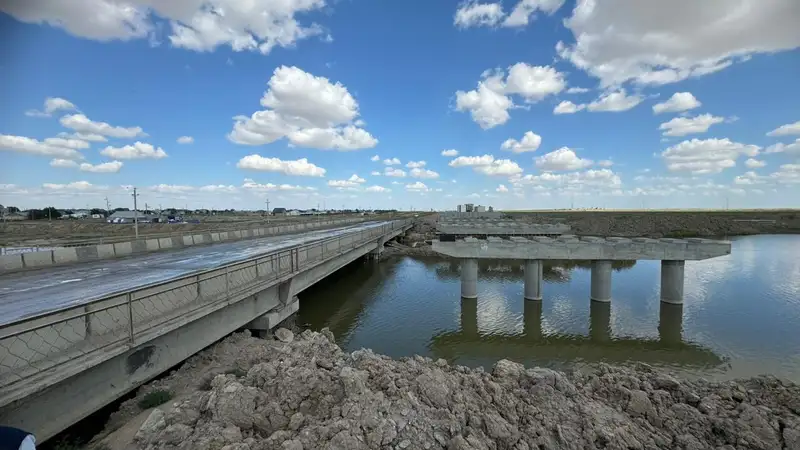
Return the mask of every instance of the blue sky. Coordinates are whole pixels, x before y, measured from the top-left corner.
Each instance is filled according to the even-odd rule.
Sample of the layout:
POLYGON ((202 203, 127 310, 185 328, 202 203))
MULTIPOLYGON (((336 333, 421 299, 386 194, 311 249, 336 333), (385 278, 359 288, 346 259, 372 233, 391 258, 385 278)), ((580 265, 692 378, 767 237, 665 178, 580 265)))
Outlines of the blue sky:
POLYGON ((452 208, 467 201, 509 209, 570 207, 800 207, 800 32, 796 26, 800 4, 793 0, 755 1, 518 0, 494 2, 324 0, 174 0, 156 8, 151 0, 82 0, 65 9, 58 0, 38 0, 0 5, 3 46, 0 121, 0 203, 22 207, 103 205, 107 196, 114 206, 129 206, 132 185, 150 205, 228 208, 262 208, 267 197, 272 207, 341 207, 452 208))

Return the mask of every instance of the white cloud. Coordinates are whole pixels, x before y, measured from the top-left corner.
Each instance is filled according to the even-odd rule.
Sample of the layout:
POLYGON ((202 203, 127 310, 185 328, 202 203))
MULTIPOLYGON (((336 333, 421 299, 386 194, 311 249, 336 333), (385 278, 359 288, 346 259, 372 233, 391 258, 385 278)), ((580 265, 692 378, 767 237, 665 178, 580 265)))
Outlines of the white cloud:
POLYGON ((73 142, 71 147, 58 145, 54 144, 58 142, 73 141, 61 139, 53 141, 58 138, 50 138, 44 141, 39 141, 35 139, 27 137, 0 134, 0 150, 10 151, 35 155, 52 157, 64 159, 83 159, 83 155, 72 147, 78 144, 73 142))
POLYGON ((296 185, 284 184, 278 185, 270 183, 260 184, 249 178, 245 178, 243 181, 242 188, 246 190, 257 192, 287 191, 298 191, 302 192, 307 191, 316 191, 315 188, 296 185))
POLYGON ((475 172, 493 176, 510 176, 522 173, 522 170, 516 162, 506 159, 497 160, 491 155, 486 154, 482 156, 459 156, 450 162, 448 166, 455 167, 472 167, 475 172))
POLYGON ((100 173, 118 173, 122 167, 123 163, 119 161, 112 161, 110 162, 96 164, 82 163, 79 167, 80 170, 85 172, 100 173))
POLYGON ((199 188, 198 190, 202 192, 219 193, 234 193, 238 192, 238 187, 231 185, 206 185, 199 188))
POLYGON ((703 104, 697 100, 691 92, 676 92, 665 102, 656 104, 652 108, 654 114, 669 113, 682 112, 699 107, 703 104))
POLYGON ((47 190, 60 191, 85 192, 91 191, 95 191, 107 189, 107 186, 102 186, 94 185, 86 181, 78 181, 65 184, 44 183, 42 187, 47 190))
POLYGON ((68 148, 76 150, 82 149, 86 149, 90 147, 89 143, 83 140, 77 139, 53 138, 46 138, 44 141, 45 144, 50 146, 68 148))
POLYGON ((800 164, 784 164, 780 166, 780 170, 771 174, 770 175, 770 179, 780 184, 800 184, 800 164))
POLYGON ((586 159, 579 158, 573 150, 567 147, 562 147, 554 151, 539 157, 535 158, 535 164, 538 169, 545 171, 553 171, 578 170, 586 168, 592 165, 593 161, 586 159))
POLYGON ((638 95, 634 95, 628 96, 624 89, 620 89, 619 91, 602 94, 597 100, 592 102, 587 106, 587 110, 591 112, 620 112, 630 110, 642 102, 643 98, 638 95))
POLYGON ((509 190, 505 185, 501 184, 495 189, 497 191, 495 192, 505 193, 509 192, 509 190))
POLYGON ((449 157, 453 157, 458 156, 459 153, 458 150, 452 149, 446 149, 441 152, 441 155, 444 156, 449 157))
POLYGON ((467 0, 461 4, 454 17, 454 25, 460 28, 465 28, 482 26, 493 27, 500 25, 504 27, 523 27, 529 24, 531 16, 540 11, 548 15, 552 14, 562 6, 565 0, 519 0, 510 14, 506 15, 500 2, 490 3, 480 3, 476 0, 467 0))
POLYGON ((359 184, 359 183, 347 180, 329 180, 327 183, 328 186, 336 188, 354 188, 360 185, 359 184))
POLYGON ((366 182, 366 180, 365 179, 360 177, 356 174, 354 174, 347 180, 349 181, 361 184, 366 182))
POLYGON ((194 143, 194 138, 190 136, 182 136, 178 138, 176 142, 179 144, 190 144, 194 143))
POLYGON ((100 153, 105 156, 116 159, 161 159, 167 157, 166 153, 162 148, 153 146, 153 145, 136 141, 134 144, 121 147, 106 146, 100 153))
POLYGON ((753 157, 758 154, 760 147, 753 145, 747 145, 731 141, 727 139, 709 139, 703 140, 695 139, 684 141, 666 149, 661 155, 670 171, 677 172, 689 172, 697 175, 718 173, 725 169, 734 167, 739 156, 744 155, 753 157))
POLYGON ((602 86, 613 86, 629 81, 645 84, 664 84, 676 82, 692 76, 700 76, 717 71, 757 53, 772 53, 800 47, 800 36, 797 32, 797 19, 800 15, 800 3, 795 0, 769 0, 710 1, 680 0, 665 2, 658 0, 631 1, 627 0, 579 0, 571 16, 564 24, 573 34, 575 42, 569 45, 559 42, 557 49, 561 56, 600 80, 602 86))
POLYGON ((375 155, 371 157, 370 160, 374 162, 380 161, 380 159, 379 155, 375 155))
POLYGON ((796 135, 800 135, 800 121, 796 121, 798 122, 783 125, 767 133, 767 136, 777 136, 796 135))
POLYGON ((406 185, 406 189, 410 191, 423 192, 427 192, 429 189, 425 184, 419 181, 416 182, 411 184, 406 185))
POLYGON ((599 189, 611 189, 620 187, 622 184, 621 178, 615 173, 609 169, 590 170, 579 172, 558 173, 546 172, 539 175, 528 175, 517 177, 512 177, 511 180, 515 187, 520 187, 524 185, 534 185, 536 191, 541 192, 545 191, 550 186, 559 186, 574 189, 592 188, 599 189))
POLYGON ((452 160, 448 165, 451 167, 473 167, 491 165, 494 161, 494 156, 486 154, 482 156, 460 156, 452 160))
POLYGON ((705 114, 694 117, 676 117, 671 120, 660 125, 659 130, 662 130, 664 136, 684 136, 690 134, 706 133, 712 125, 721 123, 725 120, 723 117, 713 116, 709 114, 705 114))
POLYGON ((108 139, 104 136, 98 134, 88 133, 81 133, 79 132, 71 133, 62 132, 58 134, 59 137, 67 139, 73 139, 86 141, 93 142, 107 142, 108 139))
POLYGON ((535 103, 550 95, 558 94, 566 88, 566 83, 563 74, 549 66, 531 66, 525 63, 518 63, 508 68, 508 74, 501 70, 484 72, 476 90, 456 92, 456 111, 470 112, 472 119, 484 129, 489 129, 507 122, 510 117, 508 110, 515 107, 510 95, 519 95, 526 103, 535 103))
POLYGON ((386 167, 385 170, 384 174, 385 176, 402 178, 406 176, 406 172, 401 169, 397 169, 390 167, 386 167))
POLYGON ((466 28, 478 26, 496 26, 505 16, 501 3, 479 3, 475 0, 470 0, 462 3, 456 12, 454 18, 454 26, 462 28, 466 28))
POLYGON ((614 162, 611 160, 601 160, 597 163, 599 167, 607 168, 613 166, 614 162))
POLYGON ((780 143, 774 144, 770 146, 765 149, 765 153, 786 153, 792 155, 800 155, 800 138, 797 138, 794 143, 786 144, 780 143))
POLYGON ((256 154, 251 154, 239 160, 237 167, 241 169, 281 173, 286 175, 320 177, 325 176, 326 170, 311 163, 305 158, 294 160, 285 161, 278 158, 266 158, 256 154))
POLYGON ((116 138, 133 138, 141 136, 146 136, 141 127, 125 127, 113 126, 107 123, 93 121, 82 114, 64 115, 60 120, 61 125, 80 133, 92 134, 106 136, 116 138))
POLYGON ((401 161, 397 158, 391 158, 387 159, 385 159, 384 158, 383 163, 388 166, 394 165, 397 165, 401 164, 401 161))
POLYGON ((745 161, 745 166, 748 168, 761 168, 766 166, 766 162, 752 158, 750 158, 745 161))
POLYGON ((374 185, 367 188, 366 189, 367 192, 383 193, 387 192, 391 192, 391 189, 376 185, 374 185))
POLYGON ((262 145, 271 143, 286 137, 292 145, 325 150, 330 149, 345 151, 374 147, 379 142, 366 131, 354 125, 359 114, 358 104, 345 86, 340 83, 333 83, 326 78, 315 76, 296 67, 281 66, 275 69, 268 83, 268 88, 261 100, 261 105, 269 109, 257 111, 250 116, 236 116, 234 126, 228 137, 232 142, 244 145, 262 145))
POLYGON ((542 140, 541 136, 536 134, 531 131, 526 131, 520 141, 513 139, 508 139, 502 143, 501 148, 505 150, 508 150, 514 153, 533 152, 537 150, 541 144, 542 140))
POLYGON ((37 117, 51 117, 54 112, 61 111, 68 111, 77 109, 74 104, 65 99, 57 97, 49 97, 45 99, 43 111, 33 110, 26 111, 26 116, 37 117))
POLYGON ((590 91, 590 89, 581 87, 573 87, 568 89, 567 89, 566 93, 569 94, 575 94, 586 93, 590 91))
POLYGON ((416 167, 411 169, 409 173, 411 177, 415 178, 430 179, 434 179, 439 177, 439 173, 434 171, 422 168, 416 167))
POLYGON ((173 0, 166 2, 147 0, 127 0, 123 2, 110 0, 84 0, 70 3, 68 7, 58 0, 30 2, 26 1, 0 3, 0 9, 24 23, 44 23, 61 28, 74 36, 101 41, 145 39, 158 43, 166 37, 172 46, 200 52, 212 51, 221 46, 229 47, 234 51, 254 51, 267 54, 276 47, 289 48, 295 46, 298 41, 319 35, 327 36, 324 29, 318 24, 312 22, 305 25, 298 21, 297 15, 323 10, 326 6, 325 0, 301 0, 291 1, 269 0, 236 1, 226 0, 173 0))
POLYGON ((178 185, 160 184, 148 187, 147 189, 153 192, 164 194, 184 194, 193 191, 195 187, 183 185, 178 185))
POLYGON ((76 161, 65 159, 52 159, 49 164, 51 167, 62 168, 76 168, 80 165, 76 161))
POLYGON ((423 161, 409 161, 406 165, 407 168, 421 168, 425 166, 427 164, 426 161, 422 160, 423 161))
POLYGON ((557 115, 564 114, 573 114, 586 108, 586 104, 576 104, 570 101, 566 100, 561 102, 554 108, 553 113, 557 115))
POLYGON ((369 174, 372 176, 380 176, 382 175, 381 172, 377 171, 373 171, 369 174))

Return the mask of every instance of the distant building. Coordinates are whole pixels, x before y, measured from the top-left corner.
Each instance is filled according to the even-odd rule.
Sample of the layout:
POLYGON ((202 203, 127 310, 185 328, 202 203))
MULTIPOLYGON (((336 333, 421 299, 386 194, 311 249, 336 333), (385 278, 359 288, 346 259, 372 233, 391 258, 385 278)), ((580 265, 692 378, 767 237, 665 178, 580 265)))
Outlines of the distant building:
POLYGON ((278 207, 277 207, 272 210, 272 214, 275 215, 285 215, 287 211, 286 208, 278 207))
POLYGON ((478 213, 482 212, 486 212, 486 208, 485 207, 481 205, 478 205, 474 207, 473 211, 478 213))
POLYGON ((464 205, 465 207, 465 212, 469 213, 474 211, 474 204, 468 203, 464 205))
POLYGON ((494 212, 494 208, 491 206, 488 207, 488 212, 494 212))
POLYGON ((462 212, 462 205, 460 204, 458 205, 457 206, 457 212, 460 213, 462 212))
POLYGON ((298 216, 301 214, 300 211, 296 210, 290 210, 285 212, 285 215, 290 216, 298 216))
POLYGON ((158 216, 154 214, 146 214, 139 212, 135 215, 135 211, 116 211, 108 217, 108 221, 113 222, 118 220, 133 223, 136 216, 136 220, 141 223, 150 222, 154 219, 158 218, 158 216))

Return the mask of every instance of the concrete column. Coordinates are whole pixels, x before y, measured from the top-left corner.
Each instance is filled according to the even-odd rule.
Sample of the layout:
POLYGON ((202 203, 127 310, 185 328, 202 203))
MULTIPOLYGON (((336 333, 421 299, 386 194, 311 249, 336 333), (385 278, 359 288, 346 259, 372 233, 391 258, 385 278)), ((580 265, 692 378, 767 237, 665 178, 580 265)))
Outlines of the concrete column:
POLYGON ((602 302, 611 302, 611 290, 612 262, 609 260, 592 260, 591 277, 591 300, 602 302))
POLYGON ((525 260, 524 279, 524 299, 537 301, 542 300, 542 290, 543 268, 542 260, 525 260))
POLYGON ((527 339, 535 340, 540 339, 542 335, 542 301, 524 301, 523 320, 523 331, 527 339))
POLYGON ((474 337, 478 336, 477 302, 477 298, 461 298, 461 331, 464 335, 474 337))
POLYGON ((611 314, 611 306, 610 302, 592 301, 594 302, 590 302, 590 338, 595 341, 608 341, 611 336, 611 326, 610 322, 611 314))
POLYGON ((661 302, 660 307, 659 324, 658 328, 660 341, 666 344, 679 344, 682 340, 682 321, 683 305, 661 302))
POLYGON ((476 259, 461 259, 461 298, 470 298, 472 299, 477 298, 478 263, 476 259))
POLYGON ((685 261, 679 260, 663 260, 661 263, 661 301, 666 303, 679 304, 683 304, 684 282, 684 273, 685 261))

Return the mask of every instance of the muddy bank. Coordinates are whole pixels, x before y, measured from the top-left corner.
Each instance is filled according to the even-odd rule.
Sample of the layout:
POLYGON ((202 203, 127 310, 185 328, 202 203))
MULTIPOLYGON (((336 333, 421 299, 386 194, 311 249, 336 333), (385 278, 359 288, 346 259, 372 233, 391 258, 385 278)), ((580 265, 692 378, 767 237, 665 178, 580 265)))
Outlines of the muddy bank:
POLYGON ((159 381, 159 388, 179 391, 177 398, 155 409, 142 412, 124 409, 109 426, 120 430, 94 442, 107 448, 260 450, 275 449, 586 449, 795 449, 800 448, 800 387, 768 376, 725 383, 679 380, 642 364, 634 370, 603 365, 578 367, 570 373, 525 367, 506 360, 499 361, 490 371, 476 370, 419 357, 394 360, 367 350, 344 353, 327 330, 293 335, 285 330, 278 333, 282 340, 258 340, 244 333, 233 336, 194 358, 173 374, 159 381), (127 428, 128 443, 117 435, 127 428), (138 422, 129 420, 138 412, 138 422))
POLYGON ((568 211, 507 213, 509 217, 534 223, 564 223, 571 226, 575 234, 582 235, 610 236, 683 237, 718 237, 742 235, 800 233, 800 210, 753 211, 653 211, 640 212, 612 211, 568 211))

